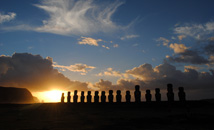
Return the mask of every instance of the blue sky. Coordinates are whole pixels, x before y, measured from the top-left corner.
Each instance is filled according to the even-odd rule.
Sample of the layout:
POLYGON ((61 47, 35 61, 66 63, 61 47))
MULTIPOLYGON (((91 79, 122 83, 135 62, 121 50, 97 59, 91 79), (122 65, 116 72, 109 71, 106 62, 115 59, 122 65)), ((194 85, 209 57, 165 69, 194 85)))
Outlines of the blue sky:
MULTIPOLYGON (((145 84, 145 88, 154 88, 151 82, 156 82, 164 79, 166 84, 175 80, 166 80, 165 77, 175 78, 177 73, 172 74, 163 69, 168 65, 175 67, 177 72, 193 77, 191 72, 197 73, 199 79, 204 73, 213 78, 213 71, 214 57, 213 48, 214 34, 214 23, 213 6, 214 2, 211 0, 202 1, 204 0, 166 0, 162 1, 152 0, 108 0, 110 1, 94 0, 85 1, 65 0, 60 1, 54 0, 24 0, 20 1, 14 0, 0 0, 0 55, 4 55, 10 57, 15 53, 29 53, 33 55, 38 54, 44 58, 49 57, 53 58, 52 66, 72 81, 87 82, 89 86, 101 89, 105 89, 106 82, 111 82, 113 86, 119 86, 125 88, 126 85, 121 85, 119 81, 123 80, 130 83, 134 83, 145 84), (157 76, 163 71, 162 77, 157 76), (107 81, 101 84, 101 79, 107 81), (161 64, 163 68, 157 69, 161 64)), ((175 85, 183 85, 188 88, 189 83, 175 81, 175 85)), ((205 89, 200 87, 195 88, 190 86, 189 90, 205 89)), ((206 79, 210 86, 213 86, 213 81, 206 79)), ((205 81, 198 80, 202 85, 205 81)), ((209 86, 207 90, 212 88, 209 86)))

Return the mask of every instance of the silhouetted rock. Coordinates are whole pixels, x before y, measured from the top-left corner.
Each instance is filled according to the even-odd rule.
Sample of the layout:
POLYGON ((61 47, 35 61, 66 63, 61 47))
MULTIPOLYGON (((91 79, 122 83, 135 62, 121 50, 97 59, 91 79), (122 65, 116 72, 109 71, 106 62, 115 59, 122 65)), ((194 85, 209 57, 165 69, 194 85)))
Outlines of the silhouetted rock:
POLYGON ((70 91, 68 91, 67 96, 67 103, 70 103, 71 96, 70 95, 70 91))
POLYGON ((156 93, 155 94, 156 101, 159 102, 161 101, 161 97, 160 90, 161 89, 157 88, 155 90, 156 93))
POLYGON ((130 102, 131 100, 131 98, 130 91, 126 91, 126 97, 125 95, 126 99, 126 102, 130 102))
POLYGON ((179 97, 179 101, 183 101, 182 102, 186 101, 186 95, 184 91, 184 88, 182 87, 177 88, 179 89, 178 96, 179 97))
POLYGON ((101 94, 101 102, 103 103, 107 102, 106 101, 105 91, 102 91, 101 94))
POLYGON ((118 103, 120 103, 122 98, 121 93, 121 91, 119 90, 117 90, 116 101, 118 103))
POLYGON ((77 91, 76 89, 74 92, 73 101, 73 103, 77 103, 78 98, 77 91))
POLYGON ((173 89, 173 85, 171 84, 167 84, 167 92, 168 90, 167 95, 168 101, 170 102, 174 101, 174 96, 173 89))
POLYGON ((95 103, 99 103, 99 91, 95 91, 94 101, 95 103))
POLYGON ((114 96, 113 95, 113 90, 109 90, 109 92, 108 99, 111 104, 113 101, 114 96))
POLYGON ((61 103, 64 103, 64 97, 65 99, 64 94, 65 93, 62 93, 61 98, 61 103))
POLYGON ((146 102, 151 102, 152 94, 151 96, 150 90, 146 90, 145 99, 146 97, 146 102))
POLYGON ((82 91, 81 94, 81 103, 84 103, 85 98, 84 93, 84 91, 82 91))
POLYGON ((91 95, 91 91, 88 91, 87 99, 87 103, 91 103, 92 96, 91 95))
POLYGON ((21 88, 9 87, 1 87, 0 85, 0 103, 35 103, 34 97, 32 95, 30 91, 25 88, 21 88))
POLYGON ((135 102, 139 103, 140 101, 141 103, 141 96, 140 87, 141 86, 137 85, 135 87, 134 97, 135 95, 135 102))

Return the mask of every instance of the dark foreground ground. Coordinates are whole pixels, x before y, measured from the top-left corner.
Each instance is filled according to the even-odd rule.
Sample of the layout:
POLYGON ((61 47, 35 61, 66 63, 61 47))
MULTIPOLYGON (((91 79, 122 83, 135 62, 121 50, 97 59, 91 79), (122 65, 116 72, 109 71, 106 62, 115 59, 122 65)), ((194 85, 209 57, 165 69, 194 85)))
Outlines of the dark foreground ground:
POLYGON ((190 101, 185 104, 183 104, 176 102, 170 105, 166 102, 156 103, 155 102, 147 103, 144 102, 139 104, 133 103, 128 104, 124 103, 119 104, 115 103, 111 104, 108 103, 104 104, 63 104, 58 103, 40 104, 0 104, 0 130, 88 130, 92 129, 103 130, 111 130, 115 129, 120 130, 130 130, 134 129, 139 130, 195 130, 214 130, 214 104, 202 101, 190 101))

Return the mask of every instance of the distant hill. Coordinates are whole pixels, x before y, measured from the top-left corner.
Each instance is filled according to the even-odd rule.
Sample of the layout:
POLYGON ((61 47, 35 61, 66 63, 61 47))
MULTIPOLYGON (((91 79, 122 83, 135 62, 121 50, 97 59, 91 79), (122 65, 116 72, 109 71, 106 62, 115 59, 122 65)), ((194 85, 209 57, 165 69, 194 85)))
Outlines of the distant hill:
POLYGON ((1 87, 0 85, 0 103, 33 103, 35 102, 34 98, 35 99, 32 95, 30 91, 25 88, 21 88, 9 87, 1 87))

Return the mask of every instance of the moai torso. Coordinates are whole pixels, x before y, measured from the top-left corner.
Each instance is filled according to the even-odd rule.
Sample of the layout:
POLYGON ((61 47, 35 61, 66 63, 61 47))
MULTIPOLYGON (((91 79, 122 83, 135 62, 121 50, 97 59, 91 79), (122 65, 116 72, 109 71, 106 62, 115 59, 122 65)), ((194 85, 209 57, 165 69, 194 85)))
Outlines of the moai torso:
POLYGON ((122 96, 121 95, 121 91, 119 90, 117 90, 116 101, 118 103, 122 102, 121 101, 122 96))
POLYGON ((77 103, 78 98, 77 91, 76 89, 74 92, 73 101, 73 103, 77 103))
POLYGON ((161 97, 160 90, 161 89, 157 88, 155 90, 156 93, 155 94, 156 101, 159 102, 161 101, 161 97))
POLYGON ((152 94, 151 96, 150 90, 146 90, 145 99, 146 97, 146 102, 151 102, 152 94))
POLYGON ((141 86, 137 85, 135 87, 134 97, 135 95, 135 102, 139 103, 140 101, 141 103, 141 96, 140 87, 141 86))
POLYGON ((95 91, 94 101, 95 103, 99 103, 99 92, 97 91, 95 91))
POLYGON ((184 91, 184 88, 183 87, 179 87, 178 98, 179 96, 179 101, 183 101, 182 102, 186 101, 186 95, 184 91))
POLYGON ((131 98, 130 91, 126 91, 126 102, 130 102, 131 100, 131 98))
POLYGON ((113 90, 109 90, 109 94, 108 97, 109 103, 113 103, 113 97, 114 99, 113 94, 113 90))
POLYGON ((85 98, 84 93, 84 91, 82 91, 81 94, 81 103, 84 103, 85 98))
POLYGON ((173 100, 174 102, 174 96, 173 89, 173 85, 171 84, 167 84, 167 92, 168 90, 167 95, 168 101, 172 102, 173 100))
POLYGON ((92 91, 88 91, 87 99, 87 103, 91 103, 91 97, 92 99, 91 92, 92 91))
POLYGON ((70 90, 67 95, 67 103, 70 103, 71 98, 70 94, 70 90))
POLYGON ((101 96, 101 102, 103 103, 107 102, 106 101, 105 91, 102 91, 101 96))

